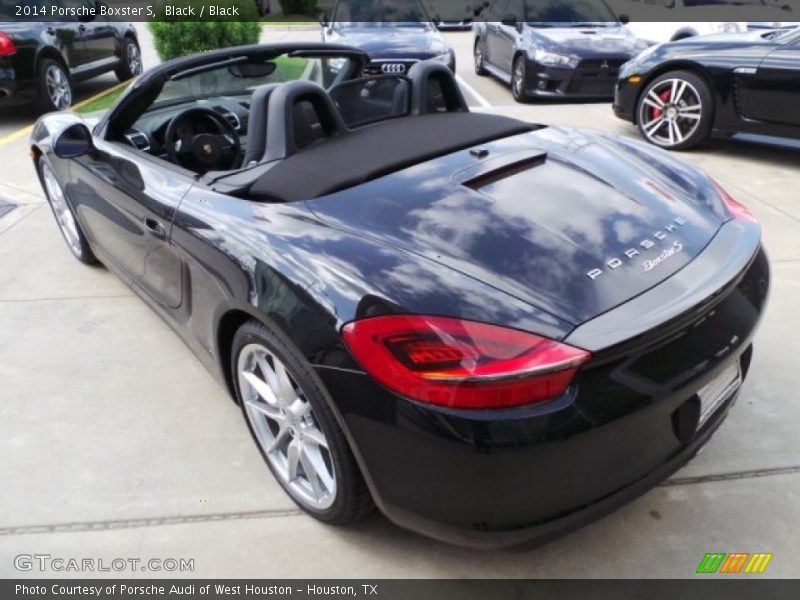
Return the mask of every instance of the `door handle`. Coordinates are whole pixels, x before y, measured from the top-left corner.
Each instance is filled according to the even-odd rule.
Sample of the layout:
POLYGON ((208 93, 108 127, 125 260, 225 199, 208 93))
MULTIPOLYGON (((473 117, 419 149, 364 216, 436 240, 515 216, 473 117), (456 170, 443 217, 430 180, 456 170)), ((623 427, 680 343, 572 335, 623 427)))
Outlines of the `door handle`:
POLYGON ((161 240, 165 240, 166 236, 166 230, 164 226, 158 221, 154 219, 146 216, 143 220, 144 225, 148 233, 152 236, 156 238, 161 240))

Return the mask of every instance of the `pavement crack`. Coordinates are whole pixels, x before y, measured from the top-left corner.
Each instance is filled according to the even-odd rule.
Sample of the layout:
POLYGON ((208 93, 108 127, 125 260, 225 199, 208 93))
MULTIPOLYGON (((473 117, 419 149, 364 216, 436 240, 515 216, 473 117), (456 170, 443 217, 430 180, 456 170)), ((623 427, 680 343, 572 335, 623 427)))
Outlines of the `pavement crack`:
POLYGON ((0 527, 0 536, 35 534, 70 533, 117 530, 208 522, 251 519, 263 519, 299 516, 305 514, 299 509, 274 509, 270 510, 230 512, 193 515, 182 515, 162 516, 128 519, 118 519, 94 521, 69 522, 48 524, 12 526, 0 527))
POLYGON ((750 470, 726 473, 711 474, 693 477, 676 478, 670 479, 661 483, 659 487, 664 487, 684 485, 691 485, 700 483, 726 481, 757 478, 770 476, 800 473, 800 465, 791 466, 759 469, 750 470))

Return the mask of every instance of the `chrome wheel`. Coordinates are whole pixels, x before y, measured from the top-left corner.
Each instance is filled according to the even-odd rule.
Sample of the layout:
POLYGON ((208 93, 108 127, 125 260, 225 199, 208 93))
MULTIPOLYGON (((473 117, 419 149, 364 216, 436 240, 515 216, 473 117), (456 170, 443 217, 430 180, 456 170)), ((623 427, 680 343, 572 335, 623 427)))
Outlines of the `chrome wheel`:
POLYGON ((237 378, 246 416, 257 440, 273 471, 296 501, 312 509, 323 510, 331 506, 336 498, 337 484, 328 442, 315 417, 310 403, 283 362, 263 345, 252 343, 242 348, 237 361, 237 378))
POLYGON ((82 257, 82 248, 77 224, 71 209, 68 204, 62 189, 50 166, 43 162, 42 167, 42 176, 47 194, 47 198, 51 206, 59 226, 72 252, 78 257, 82 257))
POLYGON ((142 63, 140 51, 138 47, 135 43, 129 42, 127 45, 127 54, 128 68, 132 76, 138 76, 142 71, 142 63))
POLYGON ((640 102, 638 119, 643 133, 651 143, 663 146, 673 146, 681 144, 693 135, 699 127, 703 113, 703 107, 699 91, 689 82, 682 79, 667 79, 657 83, 648 90, 640 102))
POLYGON ((47 67, 45 74, 45 84, 48 96, 53 106, 59 110, 67 109, 72 104, 72 95, 71 86, 68 77, 60 66, 53 64, 47 67))

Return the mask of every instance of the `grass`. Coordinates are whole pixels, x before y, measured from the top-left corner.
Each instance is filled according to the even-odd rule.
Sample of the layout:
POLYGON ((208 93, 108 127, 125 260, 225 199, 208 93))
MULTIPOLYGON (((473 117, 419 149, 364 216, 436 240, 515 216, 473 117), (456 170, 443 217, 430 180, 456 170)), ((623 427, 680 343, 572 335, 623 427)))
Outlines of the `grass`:
POLYGON ((107 93, 77 108, 75 112, 82 113, 89 113, 108 109, 127 88, 127 86, 122 86, 107 93))

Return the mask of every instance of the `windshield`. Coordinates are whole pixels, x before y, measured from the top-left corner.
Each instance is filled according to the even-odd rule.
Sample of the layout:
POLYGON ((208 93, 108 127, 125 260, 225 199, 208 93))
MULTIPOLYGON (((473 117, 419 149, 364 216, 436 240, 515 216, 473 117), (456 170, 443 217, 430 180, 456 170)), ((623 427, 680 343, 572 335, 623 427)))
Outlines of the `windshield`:
POLYGON ((167 81, 150 109, 215 97, 251 95, 256 88, 269 83, 277 83, 295 80, 308 80, 316 82, 326 89, 350 77, 355 67, 354 59, 342 57, 301 57, 284 55, 268 60, 246 60, 232 64, 228 63, 183 77, 167 81))
POLYGON ((361 24, 371 23, 386 26, 423 26, 430 23, 430 17, 419 0, 341 0, 337 3, 333 21, 338 26, 351 26, 356 23, 361 24))
POLYGON ((613 25, 617 23, 617 17, 603 0, 525 0, 525 20, 534 25, 545 25, 561 27, 594 25, 598 26, 613 25))

